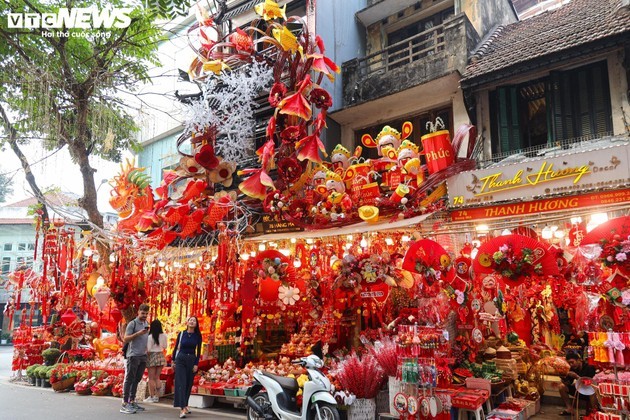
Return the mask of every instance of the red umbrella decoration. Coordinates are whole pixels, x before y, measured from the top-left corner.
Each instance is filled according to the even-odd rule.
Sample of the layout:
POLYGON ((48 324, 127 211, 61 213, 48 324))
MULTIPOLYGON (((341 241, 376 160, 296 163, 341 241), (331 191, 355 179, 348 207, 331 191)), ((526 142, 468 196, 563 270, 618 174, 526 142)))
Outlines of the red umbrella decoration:
POLYGON ((279 251, 275 250, 266 250, 258 253, 254 262, 254 268, 261 268, 265 259, 271 259, 269 260, 279 261, 284 264, 286 264, 285 269, 286 276, 282 276, 281 280, 285 280, 291 283, 295 283, 296 279, 295 269, 291 260, 279 251))
POLYGON ((433 284, 436 280, 451 278, 450 273, 452 269, 450 256, 442 246, 433 240, 423 239, 413 243, 409 248, 403 260, 402 269, 418 273, 422 275, 429 286, 433 284))
POLYGON ((278 308, 279 288, 284 284, 294 285, 296 280, 295 269, 291 261, 283 254, 276 250, 266 250, 258 253, 253 263, 254 272, 260 278, 259 283, 260 297, 263 302, 263 306, 270 310, 278 308))
POLYGON ((473 271, 478 274, 495 272, 512 281, 516 282, 532 275, 555 275, 559 274, 557 262, 553 254, 546 245, 529 236, 512 234, 491 239, 480 246, 478 252, 473 261, 473 271))
POLYGON ((630 216, 623 216, 621 217, 615 218, 601 224, 593 229, 582 238, 580 245, 598 243, 602 240, 607 240, 609 241, 618 235, 621 240, 626 240, 630 235, 630 216))

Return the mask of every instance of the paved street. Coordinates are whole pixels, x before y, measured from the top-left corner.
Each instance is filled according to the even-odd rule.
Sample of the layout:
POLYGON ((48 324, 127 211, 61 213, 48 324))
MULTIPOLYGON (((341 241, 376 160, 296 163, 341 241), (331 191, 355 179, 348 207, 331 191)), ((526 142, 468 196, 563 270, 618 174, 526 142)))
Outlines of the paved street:
MULTIPOLYGON (((126 415, 119 413, 120 399, 112 397, 103 397, 81 396, 74 393, 56 393, 50 389, 39 388, 9 383, 9 378, 11 374, 10 365, 13 348, 2 346, 0 350, 0 419, 5 420, 35 419, 42 418, 53 420, 66 420, 91 418, 96 419, 116 419, 130 418, 140 420, 141 418, 152 419, 178 419, 179 410, 172 407, 172 400, 166 400, 162 403, 154 404, 145 404, 146 412, 133 415, 126 415)), ((226 405, 219 408, 205 409, 193 409, 193 413, 187 417, 190 419, 214 419, 221 420, 246 418, 245 411, 226 405)))
MULTIPOLYGON (((129 418, 138 420, 147 419, 178 419, 178 410, 172 407, 172 400, 167 400, 158 404, 145 404, 147 411, 143 413, 132 415, 125 415, 118 412, 120 405, 120 399, 112 397, 102 397, 80 396, 73 393, 56 393, 49 389, 38 388, 21 385, 13 384, 8 381, 11 374, 10 365, 13 351, 12 347, 0 346, 0 420, 36 419, 40 417, 52 420, 66 420, 91 418, 98 419, 118 419, 129 418)), ((228 405, 221 405, 221 408, 203 409, 193 409, 193 414, 189 415, 188 419, 214 419, 218 420, 239 419, 245 419, 244 410, 235 409, 228 405)), ((531 420, 552 420, 562 418, 558 414, 560 407, 556 404, 543 405, 542 411, 531 420)))

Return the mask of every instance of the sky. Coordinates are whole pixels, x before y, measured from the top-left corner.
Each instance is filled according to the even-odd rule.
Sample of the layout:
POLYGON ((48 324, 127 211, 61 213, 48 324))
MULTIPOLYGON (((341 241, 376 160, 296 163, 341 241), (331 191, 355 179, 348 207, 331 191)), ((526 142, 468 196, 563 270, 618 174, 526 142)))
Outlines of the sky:
MULTIPOLYGON (((67 147, 50 156, 52 152, 43 150, 35 145, 23 146, 23 151, 32 165, 32 170, 39 187, 43 189, 50 187, 58 187, 64 192, 70 192, 83 196, 83 184, 79 166, 72 162, 67 147)), ((8 146, 4 146, 0 152, 0 173, 6 174, 13 177, 13 192, 1 206, 19 201, 34 196, 26 180, 18 158, 8 146)), ((120 167, 118 163, 109 162, 95 157, 90 157, 91 164, 97 171, 94 176, 96 186, 98 190, 98 207, 101 212, 112 212, 113 210, 108 202, 111 187, 106 183, 99 187, 102 179, 111 180, 118 172, 120 167)))

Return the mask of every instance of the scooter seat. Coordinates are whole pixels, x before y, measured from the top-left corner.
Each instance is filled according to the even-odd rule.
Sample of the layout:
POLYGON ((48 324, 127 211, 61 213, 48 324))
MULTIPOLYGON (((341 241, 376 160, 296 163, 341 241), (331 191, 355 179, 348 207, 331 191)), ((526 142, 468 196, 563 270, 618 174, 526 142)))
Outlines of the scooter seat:
POLYGON ((279 383, 282 388, 288 391, 292 391, 297 392, 299 388, 299 386, 296 379, 272 374, 265 371, 263 371, 263 375, 272 379, 279 383))

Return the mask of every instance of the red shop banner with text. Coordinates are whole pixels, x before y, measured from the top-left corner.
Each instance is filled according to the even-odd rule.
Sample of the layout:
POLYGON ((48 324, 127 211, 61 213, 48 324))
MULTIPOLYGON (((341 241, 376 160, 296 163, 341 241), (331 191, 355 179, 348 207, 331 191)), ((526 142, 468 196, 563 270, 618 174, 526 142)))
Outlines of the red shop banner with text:
POLYGON ((517 216, 540 213, 558 211, 563 211, 587 207, 618 204, 623 203, 630 202, 630 189, 623 189, 604 192, 600 192, 581 195, 563 197, 537 200, 485 207, 475 208, 471 208, 463 210, 454 210, 450 212, 452 221, 463 221, 483 219, 500 218, 508 216, 517 216))

